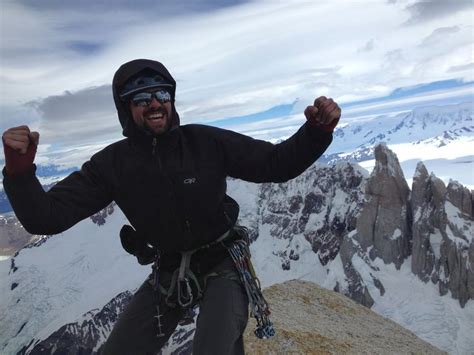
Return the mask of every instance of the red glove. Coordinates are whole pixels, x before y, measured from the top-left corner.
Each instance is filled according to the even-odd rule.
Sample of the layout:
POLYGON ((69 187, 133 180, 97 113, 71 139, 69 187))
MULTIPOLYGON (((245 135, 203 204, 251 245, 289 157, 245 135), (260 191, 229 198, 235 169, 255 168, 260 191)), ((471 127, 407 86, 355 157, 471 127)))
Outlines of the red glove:
POLYGON ((2 137, 5 159, 5 169, 8 176, 17 176, 27 173, 32 167, 36 153, 39 140, 39 134, 36 132, 31 132, 27 126, 20 126, 5 131, 2 137))
POLYGON ((309 106, 305 109, 304 113, 308 121, 311 126, 316 127, 323 130, 327 132, 333 132, 338 123, 341 116, 341 110, 337 103, 330 98, 329 99, 324 96, 321 96, 315 100, 313 106, 309 106))

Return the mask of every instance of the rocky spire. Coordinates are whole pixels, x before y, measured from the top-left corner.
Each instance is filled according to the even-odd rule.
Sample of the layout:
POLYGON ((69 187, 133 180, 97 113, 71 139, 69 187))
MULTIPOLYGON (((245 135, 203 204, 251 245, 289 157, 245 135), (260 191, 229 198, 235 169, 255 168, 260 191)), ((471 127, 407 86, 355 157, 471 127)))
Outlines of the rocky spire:
POLYGON ((386 263, 394 263, 398 270, 404 260, 410 255, 411 227, 409 222, 411 218, 411 212, 408 201, 410 192, 397 158, 393 152, 389 150, 385 144, 378 144, 375 149, 376 165, 366 185, 365 203, 357 222, 357 233, 355 237, 365 251, 370 249, 370 256, 372 260, 379 256, 386 263))
POLYGON ((451 180, 448 185, 447 190, 447 194, 446 199, 450 202, 456 207, 464 214, 472 219, 473 217, 473 213, 474 195, 472 191, 462 185, 458 181, 451 180))
POLYGON ((448 290, 451 291, 452 296, 460 301, 463 307, 469 299, 474 299, 474 222, 472 214, 472 197, 472 193, 466 188, 456 182, 451 181, 448 185, 443 206, 446 217, 446 223, 442 227, 442 232, 443 239, 440 250, 441 252, 440 258, 439 285, 441 295, 446 294, 448 290))
POLYGON ((416 168, 412 186, 412 190, 411 207, 413 215, 413 224, 412 229, 413 233, 412 262, 411 268, 413 273, 417 275, 420 279, 426 282, 431 278, 433 282, 438 282, 438 273, 434 272, 436 263, 436 269, 439 269, 440 248, 442 239, 442 233, 443 227, 446 223, 446 216, 443 211, 443 202, 446 191, 444 183, 434 175, 428 175, 428 171, 423 163, 419 162, 416 168))
POLYGON ((454 298, 458 299, 463 307, 468 300, 474 298, 474 245, 473 241, 474 231, 472 212, 472 193, 456 181, 451 181, 446 188, 443 182, 432 173, 429 177, 426 167, 420 162, 417 166, 413 180, 411 206, 413 217, 413 223, 412 272, 425 282, 430 280, 434 283, 438 283, 441 295, 446 294, 449 290, 454 298))

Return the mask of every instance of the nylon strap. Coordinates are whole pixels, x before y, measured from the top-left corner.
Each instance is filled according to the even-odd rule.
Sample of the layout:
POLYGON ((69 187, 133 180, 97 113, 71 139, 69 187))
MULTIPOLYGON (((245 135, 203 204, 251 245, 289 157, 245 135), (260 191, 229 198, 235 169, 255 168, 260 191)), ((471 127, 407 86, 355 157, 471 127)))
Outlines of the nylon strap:
POLYGON ((202 295, 202 289, 196 276, 190 268, 191 259, 193 254, 201 250, 206 249, 223 242, 231 235, 232 229, 229 229, 217 239, 210 243, 192 250, 181 252, 181 260, 180 265, 173 273, 170 286, 167 291, 163 286, 158 285, 159 291, 166 296, 166 303, 174 308, 175 304, 172 299, 175 292, 177 292, 177 302, 181 307, 185 308, 191 305, 195 299, 199 299, 202 295), (193 294, 192 287, 193 285, 197 291, 196 298, 193 294))

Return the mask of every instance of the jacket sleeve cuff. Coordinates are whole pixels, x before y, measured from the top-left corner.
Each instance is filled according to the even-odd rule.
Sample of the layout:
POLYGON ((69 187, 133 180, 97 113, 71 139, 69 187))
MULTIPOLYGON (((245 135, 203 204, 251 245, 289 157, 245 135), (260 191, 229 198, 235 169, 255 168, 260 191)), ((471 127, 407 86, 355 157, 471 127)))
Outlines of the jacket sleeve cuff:
POLYGON ((31 177, 35 176, 36 168, 36 164, 32 164, 30 168, 27 170, 19 174, 9 174, 5 166, 2 170, 2 173, 5 180, 16 181, 20 181, 29 179, 31 177))
POLYGON ((332 133, 337 125, 339 121, 339 117, 338 119, 334 120, 331 124, 325 125, 319 123, 312 120, 308 120, 307 122, 313 127, 317 128, 326 132, 328 132, 332 133))
POLYGON ((309 134, 313 139, 317 139, 319 140, 324 139, 324 140, 328 139, 332 140, 333 131, 328 131, 321 128, 321 126, 316 126, 307 121, 304 125, 306 126, 306 129, 309 134))

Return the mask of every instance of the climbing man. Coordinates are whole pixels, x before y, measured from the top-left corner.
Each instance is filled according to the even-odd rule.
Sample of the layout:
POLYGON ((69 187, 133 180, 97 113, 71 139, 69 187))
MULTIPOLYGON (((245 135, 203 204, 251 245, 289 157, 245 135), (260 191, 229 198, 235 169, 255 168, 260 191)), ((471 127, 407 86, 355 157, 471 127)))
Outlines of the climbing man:
POLYGON ((278 144, 257 140, 232 131, 198 124, 181 125, 175 106, 176 82, 165 67, 158 61, 139 59, 124 63, 115 74, 112 85, 113 97, 125 138, 106 147, 91 157, 82 167, 45 192, 35 175, 34 159, 40 135, 24 126, 9 129, 2 134, 5 156, 4 187, 16 215, 28 232, 35 234, 57 234, 99 211, 114 201, 132 224, 124 226, 120 233, 122 246, 143 264, 152 264, 152 273, 133 296, 100 351, 104 354, 156 354, 193 307, 200 305, 193 345, 193 354, 244 354, 243 333, 247 323, 249 306, 257 321, 256 335, 262 338, 271 336, 274 332, 268 316, 268 307, 255 280, 248 249, 249 242, 246 229, 236 224, 240 207, 226 192, 226 177, 232 177, 256 183, 269 182, 285 182, 298 176, 320 157, 332 141, 332 133, 341 115, 341 109, 332 99, 321 96, 305 109, 306 121, 293 136, 278 144))

